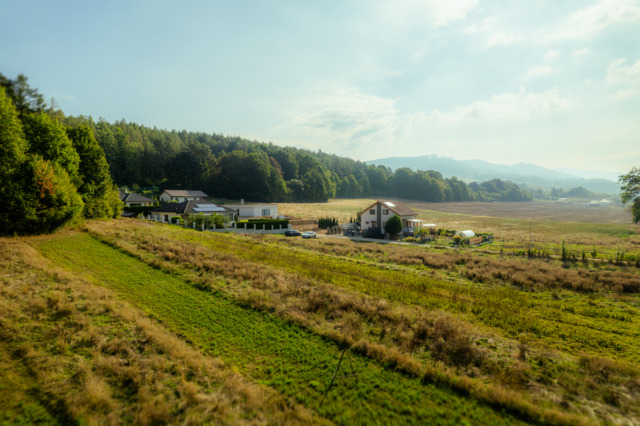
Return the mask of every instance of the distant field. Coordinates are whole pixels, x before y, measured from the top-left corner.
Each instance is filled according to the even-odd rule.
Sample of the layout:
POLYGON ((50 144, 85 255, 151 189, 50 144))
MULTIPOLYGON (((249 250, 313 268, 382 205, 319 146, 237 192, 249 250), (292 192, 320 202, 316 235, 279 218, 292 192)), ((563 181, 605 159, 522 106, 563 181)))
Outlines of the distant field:
MULTIPOLYGON (((466 202, 456 203, 420 203, 404 201, 418 213, 418 218, 427 223, 435 223, 438 228, 473 231, 494 234, 498 242, 509 244, 528 244, 530 240, 534 243, 554 245, 558 247, 563 241, 577 246, 578 250, 590 250, 594 246, 611 250, 622 250, 635 253, 640 251, 640 226, 632 224, 629 212, 620 207, 589 208, 580 206, 562 205, 549 202, 499 203, 466 202)), ((372 203, 374 199, 333 199, 326 203, 285 203, 279 205, 279 213, 293 217, 309 219, 315 219, 326 216, 337 218, 341 224, 347 222, 372 203)))
POLYGON ((491 203, 485 202, 458 202, 436 203, 425 203, 407 202, 411 207, 423 210, 429 210, 433 211, 502 218, 561 221, 570 222, 604 223, 631 224, 631 213, 626 209, 618 206, 600 207, 586 207, 580 204, 564 204, 547 201, 533 201, 531 202, 495 202, 491 203))

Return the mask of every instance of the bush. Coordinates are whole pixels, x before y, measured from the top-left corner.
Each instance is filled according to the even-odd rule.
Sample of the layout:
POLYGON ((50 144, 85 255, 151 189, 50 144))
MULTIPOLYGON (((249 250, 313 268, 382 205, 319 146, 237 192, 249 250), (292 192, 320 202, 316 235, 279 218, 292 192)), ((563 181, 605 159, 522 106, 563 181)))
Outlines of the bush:
POLYGON ((400 217, 396 214, 395 214, 385 223, 384 228, 386 233, 391 234, 398 234, 403 231, 402 230, 402 221, 400 217))
POLYGON ((326 229, 338 225, 338 220, 335 218, 325 218, 321 217, 318 221, 318 227, 321 229, 326 229))

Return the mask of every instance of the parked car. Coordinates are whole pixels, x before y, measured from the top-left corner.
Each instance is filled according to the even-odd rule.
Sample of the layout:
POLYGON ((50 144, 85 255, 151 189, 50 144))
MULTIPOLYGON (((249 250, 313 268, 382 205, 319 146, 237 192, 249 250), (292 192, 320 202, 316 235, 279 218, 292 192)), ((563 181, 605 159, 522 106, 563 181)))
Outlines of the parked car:
POLYGON ((287 236, 292 236, 290 237, 297 236, 301 236, 302 234, 301 232, 293 229, 288 229, 290 230, 285 231, 284 235, 287 236))
POLYGON ((302 238, 307 238, 307 239, 311 238, 315 238, 317 237, 315 232, 311 231, 307 231, 302 234, 302 238))

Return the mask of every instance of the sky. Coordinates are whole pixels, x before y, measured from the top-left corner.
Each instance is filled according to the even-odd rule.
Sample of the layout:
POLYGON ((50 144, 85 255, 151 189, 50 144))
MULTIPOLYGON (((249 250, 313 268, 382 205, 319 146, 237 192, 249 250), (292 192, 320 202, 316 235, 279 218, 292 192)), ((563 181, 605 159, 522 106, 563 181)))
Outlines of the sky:
POLYGON ((11 79, 22 73, 48 99, 53 98, 66 115, 84 115, 113 122, 119 119, 160 128, 223 134, 335 154, 364 161, 391 156, 437 155, 459 159, 479 159, 499 164, 532 163, 551 168, 562 167, 624 173, 640 165, 640 0, 537 0, 532 2, 459 0, 320 1, 280 0, 188 1, 0 0, 0 72, 11 79))

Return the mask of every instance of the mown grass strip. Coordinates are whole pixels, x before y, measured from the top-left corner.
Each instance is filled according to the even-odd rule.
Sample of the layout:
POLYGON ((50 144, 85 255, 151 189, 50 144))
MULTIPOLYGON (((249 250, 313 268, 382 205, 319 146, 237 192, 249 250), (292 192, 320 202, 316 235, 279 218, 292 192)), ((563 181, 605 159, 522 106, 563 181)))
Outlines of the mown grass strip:
MULTIPOLYGON (((43 254, 66 268, 91 274, 98 284, 111 288, 127 300, 207 352, 224 360, 256 380, 267 383, 282 393, 290 396, 310 407, 316 408, 338 361, 340 350, 336 345, 285 321, 240 306, 222 295, 202 292, 176 277, 154 269, 84 234, 57 236, 41 241, 37 246, 43 254)), ((342 380, 336 388, 331 390, 323 406, 317 409, 320 414, 340 423, 378 424, 401 423, 423 423, 458 424, 465 421, 477 424, 495 423, 499 424, 519 422, 510 415, 496 411, 472 398, 465 398, 447 389, 442 389, 383 367, 378 363, 352 353, 350 357, 360 380, 342 380)))
POLYGON ((463 286, 425 276, 421 271, 412 271, 407 268, 382 267, 365 262, 291 248, 275 239, 258 240, 236 235, 205 234, 186 231, 177 228, 165 230, 175 239, 202 245, 218 252, 231 254, 247 261, 261 263, 284 271, 403 304, 412 304, 431 309, 440 309, 465 315, 469 318, 500 330, 505 335, 515 339, 524 332, 541 340, 546 346, 579 355, 583 350, 618 359, 640 362, 640 348, 636 343, 640 336, 640 317, 636 308, 628 306, 630 314, 625 322, 610 318, 603 312, 610 309, 603 305, 599 308, 586 296, 573 296, 570 302, 542 298, 534 293, 525 292, 509 287, 463 286), (563 309, 568 304, 575 307, 581 303, 587 305, 589 309, 563 309), (596 310, 597 314, 584 314, 596 310))

